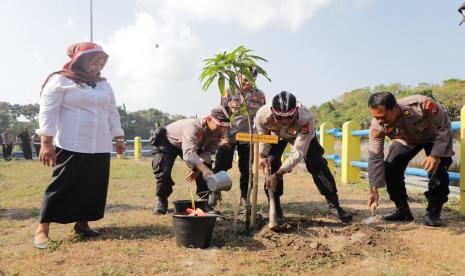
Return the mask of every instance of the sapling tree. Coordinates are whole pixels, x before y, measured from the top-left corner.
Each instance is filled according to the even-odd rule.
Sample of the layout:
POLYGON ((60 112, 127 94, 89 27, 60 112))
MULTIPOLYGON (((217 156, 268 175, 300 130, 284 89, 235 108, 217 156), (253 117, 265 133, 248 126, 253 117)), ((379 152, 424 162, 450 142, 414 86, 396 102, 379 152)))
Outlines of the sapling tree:
POLYGON ((243 45, 230 52, 224 51, 211 58, 204 60, 204 67, 201 74, 200 79, 203 91, 207 91, 210 86, 216 81, 222 97, 227 95, 226 87, 227 85, 230 94, 234 96, 239 93, 241 101, 239 108, 231 116, 231 123, 238 114, 246 117, 248 121, 248 130, 250 135, 249 146, 250 153, 249 156, 249 180, 248 191, 246 201, 246 231, 249 232, 250 220, 250 198, 253 181, 253 173, 252 169, 253 157, 253 144, 252 140, 253 128, 253 123, 248 108, 249 106, 248 99, 242 86, 241 78, 246 78, 253 88, 256 88, 255 79, 251 70, 256 70, 257 76, 262 76, 271 81, 264 69, 256 63, 260 61, 267 62, 267 60, 259 56, 250 53, 254 50, 247 49, 243 45))

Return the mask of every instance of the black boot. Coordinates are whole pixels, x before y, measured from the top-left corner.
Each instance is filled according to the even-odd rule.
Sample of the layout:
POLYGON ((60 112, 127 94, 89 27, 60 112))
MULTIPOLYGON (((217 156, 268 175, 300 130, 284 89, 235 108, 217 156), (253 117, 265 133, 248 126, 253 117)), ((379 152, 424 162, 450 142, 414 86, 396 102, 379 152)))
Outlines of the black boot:
MULTIPOLYGON (((326 197, 326 201, 328 205, 328 208, 331 209, 336 209, 336 207, 331 201, 328 197, 326 197)), ((337 201, 338 203, 338 198, 337 201)))
POLYGON ((337 195, 325 196, 329 209, 335 209, 337 212, 338 218, 343 222, 349 222, 353 221, 353 216, 348 212, 341 207, 340 207, 338 195, 336 194, 337 195))
POLYGON ((346 223, 348 222, 352 222, 353 220, 353 216, 348 212, 342 208, 341 207, 337 207, 336 209, 337 211, 338 217, 341 221, 346 223))
POLYGON ((163 215, 167 213, 168 207, 168 202, 167 198, 162 197, 158 197, 159 200, 156 208, 153 209, 153 213, 159 215, 163 215))
POLYGON ((440 217, 442 206, 442 204, 429 204, 428 208, 427 209, 425 220, 425 224, 428 226, 435 227, 442 227, 443 225, 442 221, 441 221, 440 217))
POLYGON ((332 194, 334 195, 325 195, 326 200, 329 209, 335 209, 340 208, 339 199, 337 194, 332 194))
POLYGON ((392 214, 388 215, 383 217, 384 220, 391 221, 413 221, 414 219, 409 207, 408 204, 406 205, 400 206, 395 209, 392 214))

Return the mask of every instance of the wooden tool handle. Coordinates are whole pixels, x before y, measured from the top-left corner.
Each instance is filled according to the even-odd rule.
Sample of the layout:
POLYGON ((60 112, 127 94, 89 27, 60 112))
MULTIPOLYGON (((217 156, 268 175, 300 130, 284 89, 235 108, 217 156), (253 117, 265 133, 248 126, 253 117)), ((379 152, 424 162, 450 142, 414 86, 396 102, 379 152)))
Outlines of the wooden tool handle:
MULTIPOLYGON (((276 210, 276 206, 275 202, 274 193, 271 188, 272 187, 268 187, 267 192, 268 190, 269 204, 270 204, 269 211, 269 226, 268 224, 269 229, 271 229, 277 226, 276 210)), ((270 176, 270 173, 268 168, 265 168, 265 172, 267 176, 270 176)))

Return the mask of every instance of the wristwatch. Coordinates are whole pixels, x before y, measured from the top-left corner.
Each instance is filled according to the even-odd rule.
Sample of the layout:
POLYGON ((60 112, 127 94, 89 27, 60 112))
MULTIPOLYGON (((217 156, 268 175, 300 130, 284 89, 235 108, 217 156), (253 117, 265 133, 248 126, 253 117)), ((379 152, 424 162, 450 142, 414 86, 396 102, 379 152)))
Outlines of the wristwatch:
POLYGON ((282 178, 283 174, 278 172, 277 170, 276 172, 272 173, 276 175, 278 179, 282 178))

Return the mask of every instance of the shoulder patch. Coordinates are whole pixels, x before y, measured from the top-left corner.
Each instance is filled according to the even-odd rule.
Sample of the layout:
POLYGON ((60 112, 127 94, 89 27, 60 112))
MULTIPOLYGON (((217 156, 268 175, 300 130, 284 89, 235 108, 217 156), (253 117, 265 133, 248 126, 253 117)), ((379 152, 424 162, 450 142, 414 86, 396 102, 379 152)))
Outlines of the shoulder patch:
POLYGON ((289 128, 288 133, 288 134, 292 136, 297 135, 297 129, 293 128, 289 128))
POLYGON ((257 95, 252 95, 250 99, 249 100, 249 106, 253 109, 257 109, 259 105, 259 100, 257 95))
POLYGON ((195 135, 195 139, 198 141, 200 141, 202 136, 200 132, 198 131, 196 131, 194 135, 195 135))
POLYGON ((304 134, 308 134, 309 132, 309 125, 308 124, 304 126, 303 126, 301 130, 301 133, 304 134))
POLYGON ((439 109, 437 104, 430 100, 428 100, 424 102, 424 108, 426 111, 434 116, 437 115, 439 109))
POLYGON ((262 105, 265 105, 266 103, 266 98, 263 92, 262 94, 261 92, 260 97, 260 101, 262 105))
POLYGON ((381 136, 381 131, 375 129, 371 129, 370 132, 371 137, 376 138, 380 138, 381 136))

